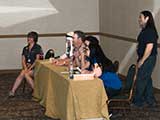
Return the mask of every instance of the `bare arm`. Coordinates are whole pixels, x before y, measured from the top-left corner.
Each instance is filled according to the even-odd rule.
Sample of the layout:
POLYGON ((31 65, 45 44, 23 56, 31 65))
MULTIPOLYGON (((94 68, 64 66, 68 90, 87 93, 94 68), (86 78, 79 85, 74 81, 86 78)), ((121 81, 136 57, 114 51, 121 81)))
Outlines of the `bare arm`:
POLYGON ((94 65, 93 71, 83 70, 82 73, 85 74, 92 74, 96 77, 98 77, 102 75, 102 70, 100 66, 96 63, 94 65))
POLYGON ((89 67, 90 64, 91 63, 84 58, 86 57, 84 53, 81 53, 81 69, 83 70, 89 67))
POLYGON ((100 66, 96 63, 95 62, 93 72, 96 78, 97 77, 98 77, 102 75, 102 70, 100 66))
POLYGON ((23 69, 25 69, 26 71, 27 67, 26 60, 24 55, 22 55, 22 65, 23 69))
POLYGON ((37 54, 36 57, 36 59, 34 63, 28 68, 28 70, 32 70, 34 68, 36 60, 38 60, 40 59, 40 54, 37 54))

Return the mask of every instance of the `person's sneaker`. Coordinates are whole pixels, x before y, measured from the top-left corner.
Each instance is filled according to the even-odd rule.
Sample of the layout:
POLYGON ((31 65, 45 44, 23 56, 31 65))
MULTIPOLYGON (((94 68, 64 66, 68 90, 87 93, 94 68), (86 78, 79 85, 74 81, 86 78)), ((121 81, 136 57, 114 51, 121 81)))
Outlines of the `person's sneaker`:
POLYGON ((157 107, 157 103, 155 102, 148 104, 148 107, 153 108, 157 107))
POLYGON ((9 93, 9 97, 14 97, 15 95, 11 90, 9 93))

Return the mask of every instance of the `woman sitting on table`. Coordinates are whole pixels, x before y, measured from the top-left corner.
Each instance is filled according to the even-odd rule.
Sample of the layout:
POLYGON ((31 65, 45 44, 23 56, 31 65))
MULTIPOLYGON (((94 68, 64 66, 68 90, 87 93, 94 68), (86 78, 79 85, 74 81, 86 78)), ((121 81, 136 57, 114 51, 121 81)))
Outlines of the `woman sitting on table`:
POLYGON ((29 84, 33 91, 34 86, 33 79, 33 72, 35 65, 35 61, 36 59, 40 59, 40 58, 43 53, 41 46, 37 44, 38 39, 38 35, 37 33, 32 31, 33 32, 29 32, 27 36, 27 41, 28 45, 23 48, 22 55, 22 66, 23 68, 18 77, 17 77, 11 90, 9 93, 9 96, 13 97, 14 96, 17 89, 20 85, 23 79, 26 78, 26 80, 29 84))
MULTIPOLYGON (((88 47, 87 44, 85 48, 84 47, 84 52, 82 54, 82 61, 84 64, 82 65, 88 64, 88 66, 89 67, 85 68, 83 66, 82 73, 90 73, 94 75, 95 77, 99 77, 103 81, 106 92, 109 98, 111 98, 119 93, 121 89, 122 85, 121 81, 118 76, 114 71, 114 64, 113 66, 112 61, 107 58, 104 54, 99 44, 93 44, 93 43, 89 41, 88 47)), ((86 39, 85 43, 88 42, 86 39)))

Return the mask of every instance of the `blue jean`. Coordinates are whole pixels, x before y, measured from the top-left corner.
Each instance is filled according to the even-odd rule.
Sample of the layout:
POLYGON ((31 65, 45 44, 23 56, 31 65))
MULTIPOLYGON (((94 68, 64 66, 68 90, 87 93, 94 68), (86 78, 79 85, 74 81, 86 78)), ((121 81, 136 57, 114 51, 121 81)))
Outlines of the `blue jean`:
POLYGON ((152 80, 151 76, 156 63, 156 56, 149 56, 145 62, 143 64, 138 70, 136 84, 136 90, 134 98, 133 103, 138 106, 143 106, 144 102, 145 102, 150 105, 155 103, 156 101, 153 93, 153 89, 152 80))

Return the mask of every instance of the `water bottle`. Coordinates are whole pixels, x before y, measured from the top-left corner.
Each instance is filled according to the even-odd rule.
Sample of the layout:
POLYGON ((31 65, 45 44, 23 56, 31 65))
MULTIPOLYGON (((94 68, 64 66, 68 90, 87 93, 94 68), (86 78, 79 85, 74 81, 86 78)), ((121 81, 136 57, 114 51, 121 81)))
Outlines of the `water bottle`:
POLYGON ((72 60, 73 56, 71 57, 70 58, 69 71, 69 78, 72 79, 73 79, 74 75, 73 77, 73 61, 72 60))

